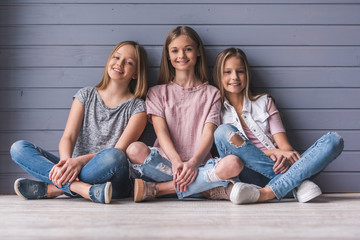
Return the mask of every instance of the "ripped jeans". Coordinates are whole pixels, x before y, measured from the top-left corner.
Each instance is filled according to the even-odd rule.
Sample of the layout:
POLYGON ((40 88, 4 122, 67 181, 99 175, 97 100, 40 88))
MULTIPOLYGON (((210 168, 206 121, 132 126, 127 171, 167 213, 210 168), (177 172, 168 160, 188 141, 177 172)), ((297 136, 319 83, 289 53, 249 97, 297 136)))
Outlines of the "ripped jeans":
POLYGON ((229 124, 221 124, 216 130, 214 134, 217 149, 221 158, 231 154, 238 156, 244 163, 245 167, 257 172, 271 180, 266 185, 271 189, 279 200, 285 196, 293 189, 300 185, 305 180, 317 174, 321 171, 326 168, 326 166, 338 157, 342 151, 344 146, 344 140, 336 133, 330 132, 323 136, 318 140, 307 150, 302 154, 300 159, 293 164, 285 173, 275 174, 273 167, 275 163, 263 152, 242 135, 237 128, 229 124), (236 146, 231 143, 231 138, 236 134, 240 135, 245 142, 240 146, 236 146))
MULTIPOLYGON (((165 182, 172 181, 173 179, 172 169, 170 161, 161 155, 158 150, 154 147, 150 148, 150 153, 145 160, 144 164, 131 164, 135 177, 140 178, 145 181, 150 182, 165 182)), ((192 196, 193 197, 197 197, 199 193, 220 186, 226 187, 230 182, 226 180, 222 180, 215 182, 210 181, 208 174, 208 171, 214 169, 217 163, 221 159, 217 158, 213 158, 208 160, 204 166, 199 167, 198 173, 196 178, 192 184, 188 186, 186 191, 182 192, 179 191, 175 188, 178 198, 181 199, 192 196)))

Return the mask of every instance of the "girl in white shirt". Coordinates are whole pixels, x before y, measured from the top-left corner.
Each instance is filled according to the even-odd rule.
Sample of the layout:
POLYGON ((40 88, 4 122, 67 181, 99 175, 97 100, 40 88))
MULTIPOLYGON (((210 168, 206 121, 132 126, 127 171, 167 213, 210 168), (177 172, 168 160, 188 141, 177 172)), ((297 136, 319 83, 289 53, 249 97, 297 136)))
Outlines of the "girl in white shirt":
POLYGON ((221 112, 221 119, 223 124, 219 126, 215 132, 215 141, 220 157, 232 154, 240 157, 246 167, 270 179, 266 186, 260 189, 253 185, 245 184, 236 186, 247 191, 243 193, 247 195, 241 203, 263 202, 276 198, 281 199, 294 189, 293 194, 300 203, 309 201, 322 194, 320 188, 308 179, 319 173, 343 151, 343 139, 336 133, 331 132, 323 136, 301 155, 295 151, 289 142, 282 124, 281 119, 272 98, 265 94, 255 94, 250 87, 249 65, 245 54, 241 49, 229 48, 221 52, 217 57, 214 69, 214 80, 220 91, 223 104, 221 112))

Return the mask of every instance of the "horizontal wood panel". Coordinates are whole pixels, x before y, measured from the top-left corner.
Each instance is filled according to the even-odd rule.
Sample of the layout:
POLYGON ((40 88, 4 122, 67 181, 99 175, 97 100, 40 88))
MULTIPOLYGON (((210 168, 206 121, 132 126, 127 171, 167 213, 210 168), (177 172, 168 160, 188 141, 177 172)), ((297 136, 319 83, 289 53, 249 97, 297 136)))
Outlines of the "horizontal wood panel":
MULTIPOLYGON (((320 138, 328 131, 320 130, 290 130, 286 132, 293 147, 298 151, 303 152, 316 142, 320 138)), ((344 150, 355 151, 360 150, 360 145, 357 143, 360 138, 360 130, 339 130, 335 131, 344 139, 344 150)))
POLYGON ((360 192, 360 184, 358 184, 360 181, 360 173, 352 172, 354 173, 344 173, 338 172, 336 173, 323 173, 318 176, 314 181, 318 184, 324 193, 339 192, 360 192))
MULTIPOLYGON (((0 45, 6 46, 23 45, 99 45, 114 45, 122 39, 136 40, 143 45, 162 45, 168 32, 177 25, 159 25, 155 26, 151 25, 137 25, 133 26, 125 25, 74 25, 70 27, 66 25, 22 25, 18 26, 0 26, 0 33, 6 35, 6 38, 0 38, 0 45)), ((319 26, 269 26, 263 25, 257 26, 235 25, 216 26, 210 25, 199 26, 193 26, 202 39, 205 45, 244 45, 248 46, 257 45, 261 46, 312 45, 358 45, 360 41, 360 26, 335 26, 331 25, 319 26)))
MULTIPOLYGON (((338 108, 349 109, 353 108, 358 109, 360 100, 360 89, 354 88, 350 89, 346 88, 335 89, 297 88, 284 89, 274 88, 268 88, 266 89, 260 89, 260 91, 265 91, 271 94, 276 100, 277 107, 282 108, 291 108, 324 109, 338 108), (342 101, 338 101, 338 99, 342 99, 342 101)), ((56 89, 52 88, 34 89, 26 88, 20 89, 0 89, 0 109, 51 108, 69 108, 71 105, 73 96, 78 90, 78 88, 58 88, 56 89)))
MULTIPOLYGON (((0 63, 2 68, 17 67, 104 67, 108 56, 114 46, 30 46, 28 47, 22 47, 0 48, 0 63)), ((270 47, 245 47, 241 48, 247 53, 250 65, 255 67, 276 66, 294 66, 299 67, 303 66, 316 67, 326 66, 339 67, 360 67, 360 47, 293 47, 289 46, 281 47, 272 46, 270 47)), ((147 46, 148 58, 149 66, 159 66, 162 48, 161 46, 153 47, 147 46)), ((207 58, 212 66, 217 54, 227 47, 224 46, 206 47, 207 58)))
MULTIPOLYGON (((0 132, 0 142, 2 143, 0 146, 0 152, 7 152, 15 141, 23 139, 31 142, 41 147, 50 151, 57 151, 59 142, 63 132, 63 130, 56 131, 24 131, 4 132, 0 132)), ((291 143, 296 150, 302 152, 309 148, 312 144, 322 136, 327 133, 327 131, 321 130, 291 130, 287 132, 291 143)), ((336 132, 338 132, 344 140, 345 144, 344 146, 344 150, 349 151, 359 151, 360 147, 358 143, 358 139, 360 139, 360 130, 355 130, 351 131, 347 130, 340 130, 336 132)))
MULTIPOLYGON (((280 109, 284 124, 287 130, 349 130, 360 129, 360 110, 347 109, 324 109, 320 110, 304 109, 280 109), (346 119, 346 124, 344 124, 344 119, 346 119)), ((63 130, 69 113, 69 108, 65 109, 27 109, 4 111, 0 111, 0 131, 11 131, 42 130, 63 130)))
MULTIPOLYGON (((252 76, 252 82, 255 87, 262 87, 266 88, 271 87, 291 88, 304 87, 346 88, 351 87, 360 88, 360 82, 357 76, 360 76, 360 68, 330 68, 324 67, 314 68, 284 67, 286 68, 278 67, 263 68, 261 67, 253 67, 251 72, 252 76)), ((4 79, 0 83, 0 88, 19 88, 28 87, 32 88, 41 87, 50 87, 54 88, 61 87, 80 88, 86 86, 95 86, 102 76, 103 71, 103 67, 99 67, 85 68, 32 68, 0 69, 0 79, 4 79)), ((159 67, 153 67, 148 69, 148 81, 151 86, 156 85, 159 71, 159 67)))
MULTIPOLYGON (((314 181, 319 185, 323 193, 344 192, 360 192, 360 184, 348 184, 351 183, 356 183, 360 182, 360 173, 345 173, 347 172, 329 173, 325 172, 320 174, 314 181)), ((34 179, 26 173, 14 173, 12 174, 0 174, 0 194, 15 194, 14 192, 13 185, 16 179, 25 177, 34 179)))
POLYGON ((7 24, 112 24, 116 23, 127 24, 212 24, 355 24, 360 22, 360 5, 356 4, 343 5, 335 4, 271 4, 187 4, 91 4, 87 4, 85 8, 83 4, 22 4, 20 5, 5 5, 0 9, 0 13, 4 18, 8 20, 7 24), (163 21, 166 16, 172 16, 167 18, 165 22, 163 21))

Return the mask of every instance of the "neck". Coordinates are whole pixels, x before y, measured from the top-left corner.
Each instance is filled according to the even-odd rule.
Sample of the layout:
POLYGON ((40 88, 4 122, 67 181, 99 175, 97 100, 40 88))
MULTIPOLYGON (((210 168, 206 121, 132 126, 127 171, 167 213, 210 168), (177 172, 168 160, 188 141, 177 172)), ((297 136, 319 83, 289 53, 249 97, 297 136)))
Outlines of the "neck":
POLYGON ((115 81, 110 81, 106 89, 103 90, 104 92, 113 97, 118 98, 122 98, 130 94, 129 88, 128 84, 124 84, 113 82, 115 81))
POLYGON ((196 78, 194 71, 176 71, 175 76, 173 82, 179 85, 184 88, 190 88, 195 87, 201 85, 201 84, 200 80, 196 78))
POLYGON ((243 99, 244 97, 242 93, 238 94, 234 94, 229 93, 225 94, 225 95, 230 104, 237 109, 238 107, 241 111, 243 107, 243 99))

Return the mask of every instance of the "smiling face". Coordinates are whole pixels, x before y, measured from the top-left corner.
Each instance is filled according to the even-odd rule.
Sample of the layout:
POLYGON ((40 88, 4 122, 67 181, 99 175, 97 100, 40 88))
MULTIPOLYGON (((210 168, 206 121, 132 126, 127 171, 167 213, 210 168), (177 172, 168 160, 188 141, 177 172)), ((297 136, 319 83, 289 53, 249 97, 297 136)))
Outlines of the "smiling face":
POLYGON ((194 70, 197 61, 197 57, 201 55, 196 44, 192 39, 185 35, 180 35, 171 41, 169 45, 168 44, 169 59, 172 65, 175 69, 177 71, 185 71, 194 70))
POLYGON ((108 74, 111 80, 121 81, 125 81, 128 82, 132 79, 136 79, 137 75, 137 61, 136 52, 134 47, 130 45, 123 45, 115 51, 113 55, 111 57, 108 62, 107 67, 108 74))
POLYGON ((243 62, 240 58, 236 56, 232 56, 225 61, 223 69, 222 78, 222 84, 224 89, 225 95, 234 94, 242 94, 246 86, 246 74, 245 67, 243 62))

